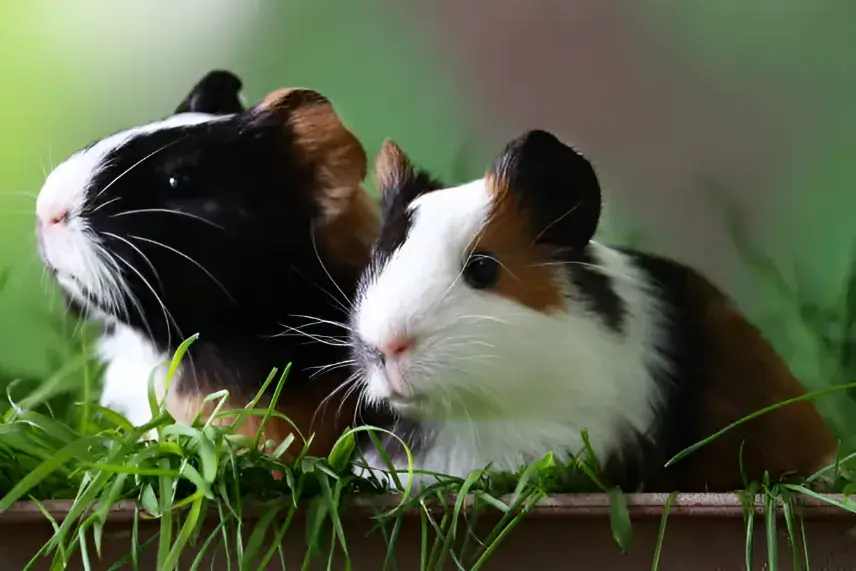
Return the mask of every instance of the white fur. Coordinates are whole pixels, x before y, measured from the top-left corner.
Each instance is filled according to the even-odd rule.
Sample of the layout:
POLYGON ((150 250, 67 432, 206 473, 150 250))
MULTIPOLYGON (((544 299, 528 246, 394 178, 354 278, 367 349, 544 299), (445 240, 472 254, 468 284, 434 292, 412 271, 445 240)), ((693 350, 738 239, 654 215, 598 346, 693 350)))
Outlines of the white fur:
MULTIPOLYGON (((405 243, 391 257, 387 265, 361 287, 356 304, 354 329, 368 343, 381 346, 397 333, 414 336, 416 344, 397 372, 397 384, 423 400, 415 404, 397 406, 402 414, 415 416, 437 432, 433 444, 416 459, 416 469, 463 477, 492 463, 492 469, 514 471, 552 451, 561 460, 583 451, 582 429, 588 432, 595 453, 601 458, 619 450, 626 427, 645 433, 652 423, 660 394, 648 366, 666 367, 658 350, 665 338, 658 299, 642 272, 622 253, 596 243, 591 244, 598 265, 613 278, 614 288, 626 304, 629 316, 624 335, 616 335, 578 301, 570 284, 566 312, 542 313, 490 292, 471 289, 459 275, 475 238, 490 213, 491 199, 482 179, 461 186, 428 193, 412 203, 413 223, 405 243)), ((390 395, 388 377, 379 367, 368 370, 364 392, 370 401, 386 400, 390 395)), ((566 284, 561 266, 555 266, 557 283, 566 284)), ((369 464, 382 468, 376 457, 369 464)))
POLYGON ((159 404, 164 400, 166 375, 172 355, 160 352, 143 336, 126 326, 118 324, 112 334, 104 334, 99 340, 97 346, 97 356, 107 364, 103 378, 103 388, 100 400, 101 405, 121 413, 136 427, 149 422, 152 418, 148 395, 149 380, 153 381, 155 394, 159 404))
MULTIPOLYGON (((107 323, 137 310, 124 278, 131 270, 103 247, 103 242, 87 221, 84 209, 103 189, 91 187, 94 177, 106 166, 105 161, 108 154, 138 136, 160 130, 222 120, 229 117, 197 113, 182 113, 157 122, 132 128, 102 139, 90 147, 74 154, 54 169, 47 178, 37 198, 36 213, 41 229, 44 258, 56 271, 57 281, 64 290, 83 304, 88 316, 107 323), (87 293, 102 302, 110 310, 106 314, 88 302, 87 293), (52 218, 60 216, 64 212, 68 213, 66 221, 59 224, 48 224, 52 218)), ((157 354, 149 342, 142 336, 126 327, 118 326, 114 334, 105 336, 99 341, 98 354, 107 364, 101 401, 102 405, 128 415, 129 420, 138 425, 151 419, 147 398, 148 380, 155 366, 170 357, 157 354)))

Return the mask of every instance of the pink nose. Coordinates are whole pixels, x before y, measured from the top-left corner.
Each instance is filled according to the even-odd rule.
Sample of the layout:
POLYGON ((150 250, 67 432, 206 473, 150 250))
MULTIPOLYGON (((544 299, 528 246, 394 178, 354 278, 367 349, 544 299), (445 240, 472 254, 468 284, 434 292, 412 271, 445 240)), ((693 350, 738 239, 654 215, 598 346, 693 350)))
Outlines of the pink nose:
POLYGON ((59 225, 64 223, 68 220, 69 216, 68 210, 63 210, 41 218, 42 224, 46 226, 52 226, 59 225))
POLYGON ((381 351, 386 359, 394 359, 399 358, 413 348, 414 342, 412 338, 408 336, 397 336, 381 347, 381 351))

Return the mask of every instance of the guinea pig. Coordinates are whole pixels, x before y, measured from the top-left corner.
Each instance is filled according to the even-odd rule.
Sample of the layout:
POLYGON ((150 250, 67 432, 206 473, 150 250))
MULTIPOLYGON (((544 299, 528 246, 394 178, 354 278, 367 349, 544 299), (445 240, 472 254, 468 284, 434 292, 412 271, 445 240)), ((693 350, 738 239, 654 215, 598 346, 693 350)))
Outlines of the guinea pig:
MULTIPOLYGON (((224 389, 230 392, 227 408, 242 408, 255 396, 272 370, 292 364, 278 407, 305 436, 314 428, 313 452, 330 447, 352 421, 353 401, 335 414, 315 414, 322 400, 340 387, 348 373, 339 364, 348 360, 348 348, 336 323, 343 321, 359 275, 369 260, 371 246, 379 230, 378 206, 361 187, 368 164, 362 144, 342 123, 328 98, 315 91, 301 88, 277 90, 252 107, 244 108, 240 96, 242 81, 230 72, 217 70, 204 75, 169 117, 111 135, 79 150, 50 172, 36 201, 37 235, 40 254, 73 309, 105 325, 96 350, 106 364, 101 404, 119 411, 138 427, 152 419, 146 393, 154 370, 155 391, 178 422, 188 422, 211 413, 216 402, 202 402, 206 395, 224 389), (165 395, 166 365, 180 344, 193 334, 198 334, 165 395)), ((285 421, 272 417, 265 429, 265 438, 280 441, 293 431, 285 421)), ((255 436, 260 416, 245 420, 239 433, 255 436)))
MULTIPOLYGON (((533 129, 510 142, 481 179, 449 188, 412 164, 400 148, 388 139, 376 159, 376 181, 382 193, 382 226, 370 263, 360 281, 349 324, 353 356, 359 364, 361 389, 369 403, 390 408, 400 420, 391 430, 413 451, 413 469, 463 478, 480 468, 513 473, 550 452, 564 462, 585 450, 585 430, 604 479, 629 491, 723 491, 741 488, 744 477, 760 482, 766 469, 773 478, 808 474, 834 460, 838 443, 812 404, 805 401, 780 408, 735 428, 666 469, 666 462, 679 452, 760 408, 804 394, 804 389, 760 332, 737 310, 726 295, 694 269, 656 255, 604 245, 594 239, 602 208, 601 186, 590 162, 550 133, 533 129)), ((397 470, 407 471, 408 461, 398 441, 388 436, 380 439, 397 470)), ((363 452, 370 470, 386 468, 372 445, 363 452)), ((433 478, 416 475, 416 486, 433 478)))

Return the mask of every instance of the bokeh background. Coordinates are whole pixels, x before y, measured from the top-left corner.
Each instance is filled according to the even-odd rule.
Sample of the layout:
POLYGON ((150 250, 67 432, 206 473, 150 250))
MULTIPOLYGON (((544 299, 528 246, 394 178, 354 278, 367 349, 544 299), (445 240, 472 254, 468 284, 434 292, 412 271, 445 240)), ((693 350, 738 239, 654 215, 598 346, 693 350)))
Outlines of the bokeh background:
MULTIPOLYGON (((851 351, 851 323, 856 321, 856 287, 850 292, 856 226, 851 221, 856 201, 856 68, 855 3, 838 0, 777 0, 694 2, 683 0, 490 0, 410 2, 398 0, 176 1, 29 0, 1 3, 0 26, 0 264, 9 270, 0 299, 0 370, 6 376, 46 377, 69 341, 50 324, 59 311, 36 258, 33 230, 33 199, 47 171, 79 147, 115 131, 169 114, 199 77, 212 68, 228 68, 242 77, 248 103, 281 86, 310 86, 328 95, 372 155, 385 137, 394 137, 415 160, 451 182, 476 177, 508 138, 528 127, 545 127, 578 146, 595 162, 605 185, 609 209, 604 238, 634 244, 697 266, 735 297, 738 304, 766 333, 812 390, 856 379, 856 347, 851 351), (743 230, 737 248, 722 205, 735 212, 743 230), (747 247, 765 256, 747 257, 747 247)), ((842 392, 818 403, 840 432, 854 434, 854 397, 842 392)))

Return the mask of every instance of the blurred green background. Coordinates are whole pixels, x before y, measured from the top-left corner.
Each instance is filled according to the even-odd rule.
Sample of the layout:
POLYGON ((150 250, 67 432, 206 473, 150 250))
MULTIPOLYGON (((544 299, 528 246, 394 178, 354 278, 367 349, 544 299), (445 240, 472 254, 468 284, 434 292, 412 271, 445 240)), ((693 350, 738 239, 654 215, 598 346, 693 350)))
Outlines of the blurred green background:
MULTIPOLYGON (((657 0, 607 9, 606 4, 536 0, 529 2, 410 3, 387 0, 345 0, 212 2, 203 0, 129 2, 28 0, 0 6, 0 262, 11 270, 0 300, 0 372, 40 377, 50 373, 47 351, 65 349, 66 341, 50 324, 58 309, 35 254, 32 203, 47 171, 84 144, 123 128, 167 116, 199 77, 212 68, 228 68, 243 78, 248 103, 281 86, 310 86, 328 95, 373 156, 384 137, 393 137, 417 160, 451 182, 476 176, 509 134, 523 127, 540 126, 573 136, 594 159, 612 192, 610 233, 622 241, 639 231, 648 247, 699 266, 733 294, 742 308, 762 327, 810 389, 856 380, 856 349, 851 349, 856 310, 856 289, 848 290, 853 255, 856 166, 856 70, 851 25, 856 19, 856 4, 823 0, 685 2, 657 0), (748 217, 746 238, 773 261, 748 260, 727 244, 725 220, 686 180, 724 179, 740 212, 748 217), (704 214, 681 227, 669 223, 686 219, 688 205, 704 214), (657 115, 645 105, 655 100, 672 114, 657 115), (632 75, 643 88, 633 92, 620 81, 632 75), (656 192, 666 178, 675 190, 667 197, 656 192), (588 33, 572 51, 560 42, 588 33), (717 149, 729 149, 735 160, 718 158, 717 149), (543 50, 523 63, 513 57, 543 50), (756 175, 753 164, 765 164, 764 176, 756 175), (715 246, 706 245, 710 235, 719 236, 715 246), (655 125, 638 122, 656 115, 655 125)), ((841 432, 854 433, 854 398, 842 393, 819 404, 841 432)))

